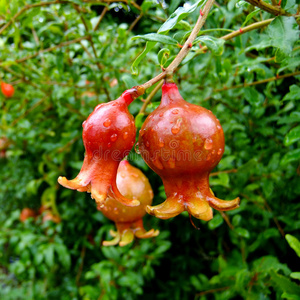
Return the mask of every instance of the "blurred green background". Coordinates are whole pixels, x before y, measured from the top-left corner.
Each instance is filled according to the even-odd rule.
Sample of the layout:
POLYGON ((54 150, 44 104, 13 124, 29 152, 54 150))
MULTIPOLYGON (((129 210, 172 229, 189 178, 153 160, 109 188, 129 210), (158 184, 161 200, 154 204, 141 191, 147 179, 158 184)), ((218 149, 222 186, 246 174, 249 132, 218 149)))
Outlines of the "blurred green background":
MULTIPOLYGON (((298 3, 294 0, 282 1, 281 6, 284 11, 267 26, 259 26, 261 21, 276 17, 243 1, 219 1, 214 5, 200 35, 209 36, 195 44, 175 74, 174 78, 184 99, 212 110, 223 126, 226 142, 225 154, 210 178, 210 185, 220 199, 232 199, 240 195, 241 204, 238 209, 224 213, 214 211, 214 218, 208 222, 193 220, 199 231, 193 227, 186 212, 170 220, 162 220, 146 215, 144 221, 146 229, 160 229, 159 237, 146 240, 137 240, 125 247, 101 247, 101 241, 110 239, 109 230, 115 226, 99 212, 88 194, 68 190, 58 185, 57 178, 61 175, 74 179, 82 165, 84 150, 81 135, 82 123, 98 104, 118 98, 125 89, 145 82, 160 73, 162 64, 165 68, 179 51, 180 47, 163 39, 166 34, 182 45, 199 16, 200 1, 122 1, 70 0, 66 1, 0 0, 0 80, 12 84, 15 90, 14 97, 7 98, 0 94, 0 137, 1 141, 0 178, 0 299, 13 299, 213 299, 300 299, 300 232, 300 148, 299 27, 297 23, 298 3), (163 38, 144 56, 139 64, 135 60, 145 47, 145 39, 132 39, 133 36, 155 33, 174 12, 178 18, 175 26, 162 34, 163 38), (46 221, 41 216, 20 222, 20 211, 26 207, 37 210, 43 205, 49 205, 51 214, 60 218, 60 222, 46 221), (259 28, 224 42, 218 38, 252 24, 257 24, 259 28), (205 45, 210 49, 204 53, 200 49, 205 45)), ((165 196, 161 180, 143 161, 141 157, 132 150, 128 160, 147 175, 154 191, 154 204, 163 203, 165 196)), ((138 113, 153 87, 129 106, 139 130, 148 113, 156 108, 160 100, 160 91, 153 97, 144 114, 138 113)), ((269 5, 279 7, 273 0, 269 5)))

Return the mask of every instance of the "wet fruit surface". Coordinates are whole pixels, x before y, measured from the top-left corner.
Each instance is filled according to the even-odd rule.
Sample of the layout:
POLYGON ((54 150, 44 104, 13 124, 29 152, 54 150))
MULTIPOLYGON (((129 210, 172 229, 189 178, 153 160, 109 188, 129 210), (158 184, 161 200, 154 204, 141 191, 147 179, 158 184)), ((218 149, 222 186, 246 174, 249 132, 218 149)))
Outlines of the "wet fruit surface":
POLYGON ((101 204, 109 195, 126 205, 135 206, 139 204, 138 200, 127 199, 121 195, 116 186, 116 176, 119 163, 130 151, 135 141, 136 131, 133 117, 129 112, 127 106, 133 99, 127 90, 116 100, 103 104, 98 105, 83 124, 83 140, 86 152, 82 168, 76 178, 72 180, 68 180, 64 177, 59 177, 58 182, 65 187, 83 192, 91 192, 91 196, 96 200, 97 204, 101 204))
POLYGON ((105 241, 103 245, 108 246, 118 244, 124 246, 132 241, 135 236, 139 238, 147 238, 157 236, 159 232, 152 229, 147 232, 144 228, 142 218, 146 213, 145 209, 146 205, 151 205, 153 197, 153 192, 147 177, 138 169, 130 165, 128 161, 125 160, 120 163, 117 174, 117 186, 119 190, 126 198, 135 199, 139 199, 141 205, 134 207, 123 206, 119 201, 115 200, 112 196, 108 196, 104 202, 97 207, 105 216, 116 223, 117 232, 110 232, 115 238, 111 241, 105 241))
POLYGON ((173 83, 165 83, 162 88, 163 93, 160 106, 148 116, 141 129, 142 134, 139 135, 139 150, 143 158, 150 167, 162 178, 168 199, 160 205, 152 207, 148 206, 147 211, 151 214, 163 219, 173 217, 185 210, 197 218, 207 220, 212 219, 212 211, 211 207, 221 210, 228 210, 236 208, 239 204, 239 199, 228 201, 221 200, 215 197, 209 188, 209 183, 208 178, 211 171, 219 162, 224 152, 224 136, 222 128, 218 120, 211 111, 197 105, 191 104, 185 101, 179 93, 177 86, 173 83))

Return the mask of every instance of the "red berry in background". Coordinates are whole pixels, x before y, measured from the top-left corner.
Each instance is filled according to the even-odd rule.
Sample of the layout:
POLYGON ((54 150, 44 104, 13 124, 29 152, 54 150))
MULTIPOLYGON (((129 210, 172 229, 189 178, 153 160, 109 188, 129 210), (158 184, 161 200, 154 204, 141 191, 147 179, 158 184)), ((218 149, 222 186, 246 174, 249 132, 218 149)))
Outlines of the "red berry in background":
POLYGON ((4 96, 8 98, 12 97, 14 94, 14 87, 10 84, 3 82, 1 82, 1 90, 4 96))
POLYGON ((59 216, 55 215, 50 211, 47 211, 43 213, 43 215, 42 222, 45 223, 47 221, 51 221, 57 224, 61 223, 61 220, 59 216))
POLYGON ((136 129, 133 116, 128 112, 128 105, 143 92, 138 87, 124 92, 118 99, 110 102, 98 105, 83 124, 83 140, 85 148, 85 158, 80 172, 74 180, 68 180, 64 177, 59 177, 58 182, 65 187, 83 192, 90 192, 92 197, 98 205, 102 206, 108 195, 114 198, 125 205, 132 206, 140 205, 138 200, 130 200, 124 197, 119 191, 116 184, 116 180, 117 170, 120 162, 130 151, 135 142, 136 133, 136 129))
POLYGON ((173 83, 165 83, 162 88, 162 98, 160 106, 147 117, 141 129, 139 136, 139 150, 146 163, 162 178, 167 198, 162 204, 155 206, 147 206, 146 210, 150 214, 162 219, 167 219, 175 216, 185 211, 199 219, 210 220, 213 216, 211 207, 222 211, 231 210, 239 206, 239 198, 229 201, 221 200, 215 197, 209 187, 209 174, 219 162, 224 152, 224 136, 222 128, 218 120, 211 111, 199 106, 186 102, 179 93, 177 86, 173 83))
POLYGON ((35 218, 36 216, 36 212, 33 210, 29 208, 25 208, 21 211, 20 216, 20 221, 23 222, 29 218, 35 218))
POLYGON ((120 163, 117 174, 117 186, 120 192, 126 197, 132 199, 139 199, 140 203, 140 206, 131 207, 125 206, 116 200, 111 196, 107 197, 102 208, 98 207, 99 210, 109 219, 115 222, 117 228, 117 232, 111 232, 111 235, 115 238, 111 241, 104 241, 102 245, 107 246, 119 244, 120 246, 124 246, 132 242, 135 236, 138 238, 148 238, 157 236, 160 231, 152 229, 147 232, 144 228, 142 218, 146 214, 145 207, 152 204, 153 192, 147 177, 138 169, 132 166, 128 161, 125 160, 120 163))

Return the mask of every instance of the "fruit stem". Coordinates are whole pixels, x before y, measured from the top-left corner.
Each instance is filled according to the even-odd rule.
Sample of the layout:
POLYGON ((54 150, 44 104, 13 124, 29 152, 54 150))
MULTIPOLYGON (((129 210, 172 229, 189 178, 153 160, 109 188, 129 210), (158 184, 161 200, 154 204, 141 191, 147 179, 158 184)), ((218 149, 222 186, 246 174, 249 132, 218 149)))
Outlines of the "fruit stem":
POLYGON ((208 0, 205 5, 204 10, 203 8, 202 14, 199 14, 199 16, 194 28, 193 29, 189 37, 186 41, 178 54, 168 67, 161 73, 147 82, 139 86, 141 87, 145 90, 164 78, 173 74, 179 65, 186 56, 190 50, 193 42, 197 36, 200 30, 204 24, 208 16, 210 10, 214 2, 214 0, 208 0))

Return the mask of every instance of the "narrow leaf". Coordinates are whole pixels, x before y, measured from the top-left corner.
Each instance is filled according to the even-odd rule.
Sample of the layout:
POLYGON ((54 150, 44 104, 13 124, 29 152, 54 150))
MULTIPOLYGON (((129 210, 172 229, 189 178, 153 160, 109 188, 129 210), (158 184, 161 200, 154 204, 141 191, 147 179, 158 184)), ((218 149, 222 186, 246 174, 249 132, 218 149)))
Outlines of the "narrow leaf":
POLYGON ((179 43, 174 39, 168 36, 160 34, 152 33, 144 35, 139 35, 132 37, 132 40, 141 39, 152 42, 159 42, 163 44, 176 45, 179 43))
POLYGON ((293 150, 284 155, 284 156, 281 161, 281 165, 283 165, 283 166, 291 162, 299 161, 300 159, 300 149, 297 149, 293 150))
POLYGON ((200 0, 196 2, 196 3, 189 7, 181 7, 177 8, 175 12, 169 17, 163 25, 159 28, 158 33, 164 33, 175 27, 178 22, 179 22, 188 15, 196 10, 197 8, 198 7, 202 5, 207 1, 205 0, 200 0))
POLYGON ((290 246, 296 253, 300 258, 300 241, 295 237, 289 234, 286 234, 285 237, 290 246))
POLYGON ((221 39, 211 36, 207 36, 203 35, 205 36, 201 36, 195 39, 194 44, 199 43, 199 42, 204 43, 211 52, 215 55, 222 55, 224 49, 223 45, 224 47, 225 40, 221 39))
POLYGON ((285 146, 289 146, 291 145, 300 139, 300 126, 298 126, 289 131, 287 135, 285 136, 284 140, 284 144, 285 146))
POLYGON ((138 66, 139 64, 147 54, 148 53, 149 53, 156 44, 156 42, 147 42, 144 51, 136 58, 131 67, 131 73, 134 75, 138 75, 138 66))

